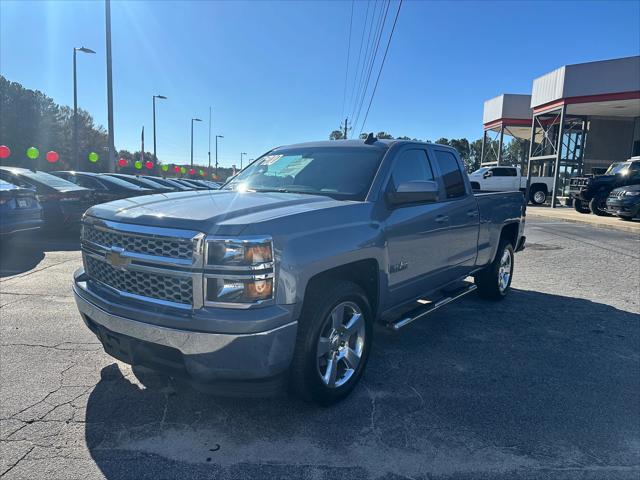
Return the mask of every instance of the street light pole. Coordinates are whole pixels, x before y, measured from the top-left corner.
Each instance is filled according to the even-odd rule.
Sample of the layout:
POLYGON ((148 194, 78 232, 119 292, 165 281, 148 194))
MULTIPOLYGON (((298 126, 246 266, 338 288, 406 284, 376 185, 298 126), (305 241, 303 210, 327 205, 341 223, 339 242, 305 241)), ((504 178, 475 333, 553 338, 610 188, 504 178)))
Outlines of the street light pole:
POLYGON ((193 167, 193 125, 194 121, 201 122, 202 120, 198 118, 192 118, 191 121, 191 162, 190 164, 192 169, 193 167))
POLYGON ((215 138, 215 171, 216 177, 218 174, 218 138, 224 138, 224 136, 220 135, 216 135, 215 138))
POLYGON ((156 106, 155 102, 156 98, 162 99, 166 99, 168 98, 162 95, 153 95, 153 148, 154 164, 157 164, 156 143, 156 106))
POLYGON ((76 61, 77 51, 80 51, 84 53, 96 53, 92 50, 84 47, 74 47, 73 52, 73 89, 74 103, 73 126, 73 158, 76 170, 80 170, 80 164, 78 154, 78 129, 77 106, 77 74, 76 61))
POLYGON ((243 156, 248 154, 246 152, 242 152, 240 155, 240 170, 244 169, 243 168, 243 156))

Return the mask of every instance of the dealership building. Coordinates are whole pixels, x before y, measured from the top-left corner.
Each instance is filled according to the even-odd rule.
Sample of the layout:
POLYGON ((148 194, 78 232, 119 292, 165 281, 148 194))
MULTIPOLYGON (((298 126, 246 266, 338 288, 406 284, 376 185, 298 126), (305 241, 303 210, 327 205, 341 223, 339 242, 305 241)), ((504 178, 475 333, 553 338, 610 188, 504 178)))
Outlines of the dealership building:
MULTIPOLYGON (((505 138, 522 143, 521 156, 515 163, 533 176, 554 177, 553 190, 550 196, 552 206, 566 203, 568 198, 569 178, 577 176, 602 173, 612 162, 623 161, 640 154, 640 56, 563 66, 533 80, 531 95, 504 94, 486 101, 483 115, 484 133, 481 166, 505 164, 505 138)), ((515 159, 510 158, 508 163, 513 164, 515 159)))

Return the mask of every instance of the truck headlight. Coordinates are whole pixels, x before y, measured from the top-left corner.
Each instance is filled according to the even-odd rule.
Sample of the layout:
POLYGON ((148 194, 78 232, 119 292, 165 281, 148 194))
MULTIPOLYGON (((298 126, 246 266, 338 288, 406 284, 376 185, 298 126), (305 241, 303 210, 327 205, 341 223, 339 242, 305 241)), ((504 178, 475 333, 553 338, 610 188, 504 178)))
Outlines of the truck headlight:
POLYGON ((624 195, 627 196, 636 196, 640 195, 640 191, 626 191, 624 195))
POLYGON ((205 305, 214 306, 245 308, 273 299, 274 295, 274 258, 273 243, 271 237, 247 237, 232 239, 207 239, 206 243, 204 280, 205 288, 205 305))

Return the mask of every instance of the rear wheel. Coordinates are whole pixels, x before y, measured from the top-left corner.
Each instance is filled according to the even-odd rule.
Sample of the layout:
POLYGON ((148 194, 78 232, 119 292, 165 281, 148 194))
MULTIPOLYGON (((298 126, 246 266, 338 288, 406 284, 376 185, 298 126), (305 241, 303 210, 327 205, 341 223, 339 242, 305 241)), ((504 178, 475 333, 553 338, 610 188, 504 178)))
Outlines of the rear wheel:
POLYGON ((346 397, 353 389, 361 377, 367 362, 371 343, 373 320, 368 300, 362 289, 354 283, 345 281, 332 285, 323 284, 321 288, 315 287, 306 300, 302 315, 298 325, 298 332, 293 362, 291 369, 291 387, 294 393, 306 400, 325 405, 332 404, 346 397))
POLYGON ((500 244, 495 258, 493 262, 480 272, 475 275, 475 283, 478 289, 478 293, 482 298, 494 300, 502 300, 509 292, 513 274, 514 262, 514 253, 513 246, 506 240, 502 240, 500 244))
POLYGON ((606 209, 606 204, 607 194, 603 192, 599 192, 593 197, 589 203, 590 210, 597 216, 610 216, 606 209))
POLYGON ((586 214, 591 213, 591 211, 588 206, 587 204, 586 204, 582 201, 578 199, 574 199, 573 201, 573 205, 575 210, 580 213, 586 214))
POLYGON ((540 205, 545 203, 547 198, 547 194, 545 190, 543 188, 539 187, 533 187, 530 193, 530 200, 532 203, 536 205, 540 205))

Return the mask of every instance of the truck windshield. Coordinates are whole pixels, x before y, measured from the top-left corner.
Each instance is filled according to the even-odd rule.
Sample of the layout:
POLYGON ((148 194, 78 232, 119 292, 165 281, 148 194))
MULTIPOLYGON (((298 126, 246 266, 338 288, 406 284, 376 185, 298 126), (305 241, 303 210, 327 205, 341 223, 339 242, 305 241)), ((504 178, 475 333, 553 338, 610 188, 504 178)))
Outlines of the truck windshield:
POLYGON ((351 200, 363 200, 368 190, 385 151, 375 148, 308 147, 303 149, 286 149, 273 151, 255 161, 225 185, 222 189, 244 191, 270 191, 324 195, 338 199, 351 200))
POLYGON ((610 166, 605 173, 605 175, 611 175, 620 174, 624 175, 627 173, 626 171, 629 167, 631 163, 629 162, 624 162, 620 163, 614 163, 610 165, 610 166))
POLYGON ((482 167, 473 172, 472 173, 471 175, 480 175, 484 173, 489 170, 489 167, 482 167))

